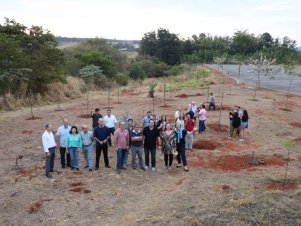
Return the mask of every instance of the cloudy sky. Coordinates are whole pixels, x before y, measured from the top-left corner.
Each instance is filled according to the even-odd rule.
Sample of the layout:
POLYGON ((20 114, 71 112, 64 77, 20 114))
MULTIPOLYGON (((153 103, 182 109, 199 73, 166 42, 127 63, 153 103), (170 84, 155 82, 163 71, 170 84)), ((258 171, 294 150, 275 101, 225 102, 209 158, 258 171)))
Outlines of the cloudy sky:
POLYGON ((80 37, 98 37, 122 39, 141 39, 144 33, 158 29, 160 27, 169 29, 171 32, 179 34, 183 38, 191 37, 193 34, 208 33, 212 35, 232 36, 235 31, 240 30, 246 30, 257 35, 268 31, 274 37, 282 37, 287 36, 297 41, 299 46, 301 46, 301 0, 182 0, 91 0, 0 0, 0 23, 4 23, 4 17, 7 17, 27 26, 35 25, 39 25, 46 29, 50 30, 55 36, 80 37))

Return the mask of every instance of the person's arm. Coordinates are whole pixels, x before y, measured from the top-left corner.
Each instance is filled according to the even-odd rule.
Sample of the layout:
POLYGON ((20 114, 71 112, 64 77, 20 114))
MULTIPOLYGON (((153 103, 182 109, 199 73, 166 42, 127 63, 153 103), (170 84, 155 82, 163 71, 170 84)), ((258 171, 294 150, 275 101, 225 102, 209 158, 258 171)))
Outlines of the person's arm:
POLYGON ((47 138, 43 133, 42 140, 43 148, 45 153, 49 153, 48 146, 47 138))
POLYGON ((82 138, 80 134, 78 134, 79 136, 79 143, 80 149, 82 149, 83 141, 82 143, 82 138))

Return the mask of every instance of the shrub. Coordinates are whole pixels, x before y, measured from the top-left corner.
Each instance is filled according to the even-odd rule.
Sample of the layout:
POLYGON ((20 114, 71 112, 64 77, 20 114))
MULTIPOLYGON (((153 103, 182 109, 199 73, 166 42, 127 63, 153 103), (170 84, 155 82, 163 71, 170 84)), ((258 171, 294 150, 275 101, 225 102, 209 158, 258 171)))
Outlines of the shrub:
POLYGON ((123 86, 126 86, 128 83, 129 77, 127 75, 120 73, 119 72, 116 76, 116 81, 119 85, 123 86))
POLYGON ((146 76, 146 74, 142 66, 139 62, 134 62, 131 64, 130 65, 128 69, 129 73, 129 77, 135 80, 140 79, 144 79, 146 76))

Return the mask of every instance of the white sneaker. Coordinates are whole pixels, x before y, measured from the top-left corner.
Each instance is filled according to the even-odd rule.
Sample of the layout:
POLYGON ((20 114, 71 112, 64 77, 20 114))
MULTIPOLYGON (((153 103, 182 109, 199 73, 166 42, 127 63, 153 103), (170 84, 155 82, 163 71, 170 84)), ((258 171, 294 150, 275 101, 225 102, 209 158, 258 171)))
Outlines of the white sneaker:
POLYGON ((241 142, 245 140, 243 139, 239 139, 240 142, 241 140, 241 142))
POLYGON ((147 170, 148 172, 148 168, 150 167, 146 166, 144 167, 146 172, 147 170))
POLYGON ((155 172, 156 171, 155 167, 152 167, 152 172, 155 172))

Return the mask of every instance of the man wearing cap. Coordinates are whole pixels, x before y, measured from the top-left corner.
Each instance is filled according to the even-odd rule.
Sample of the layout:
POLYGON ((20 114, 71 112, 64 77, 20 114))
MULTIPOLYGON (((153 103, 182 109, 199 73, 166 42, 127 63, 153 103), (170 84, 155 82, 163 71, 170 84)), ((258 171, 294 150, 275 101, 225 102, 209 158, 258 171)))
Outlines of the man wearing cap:
POLYGON ((55 153, 56 144, 52 131, 52 125, 50 124, 46 124, 46 129, 42 136, 42 141, 43 147, 46 157, 45 169, 46 171, 46 177, 50 178, 53 176, 49 173, 52 172, 53 172, 54 165, 55 153))
POLYGON ((82 131, 80 134, 82 139, 82 143, 83 145, 82 149, 84 153, 84 159, 85 157, 86 166, 83 168, 89 168, 89 171, 92 171, 93 167, 92 146, 93 148, 93 135, 92 131, 88 131, 88 129, 87 125, 83 125, 82 127, 82 131))

